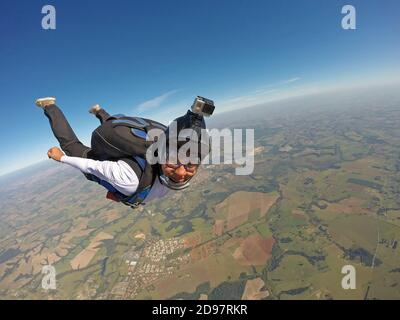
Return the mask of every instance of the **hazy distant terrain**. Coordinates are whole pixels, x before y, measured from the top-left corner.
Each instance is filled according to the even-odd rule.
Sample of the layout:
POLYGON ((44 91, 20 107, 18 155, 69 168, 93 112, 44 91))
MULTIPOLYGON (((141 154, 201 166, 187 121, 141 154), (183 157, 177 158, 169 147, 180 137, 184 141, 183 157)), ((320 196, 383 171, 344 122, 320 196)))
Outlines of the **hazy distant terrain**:
POLYGON ((57 163, 40 164, 19 174, 0 179, 0 298, 67 299, 306 299, 400 299, 400 167, 400 88, 382 88, 346 91, 294 99, 217 115, 209 121, 214 127, 255 128, 255 170, 251 176, 235 176, 233 165, 205 166, 189 190, 171 193, 165 199, 134 210, 107 200, 103 188, 88 181, 76 170, 57 163), (46 291, 41 288, 42 265, 52 264, 57 270, 57 289, 46 291), (355 290, 343 290, 341 268, 350 264, 357 270, 357 286, 355 290))

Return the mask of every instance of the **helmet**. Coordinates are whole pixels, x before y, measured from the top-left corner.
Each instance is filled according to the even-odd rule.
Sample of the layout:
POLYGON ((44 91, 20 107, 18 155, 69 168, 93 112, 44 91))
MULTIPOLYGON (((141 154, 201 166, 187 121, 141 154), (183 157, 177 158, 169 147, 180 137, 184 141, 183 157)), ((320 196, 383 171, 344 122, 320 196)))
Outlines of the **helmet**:
MULTIPOLYGON (((197 140, 192 139, 194 143, 198 142, 198 159, 200 163, 208 154, 210 150, 209 142, 209 138, 208 134, 206 130, 206 125, 203 116, 188 110, 185 115, 177 118, 173 121, 174 125, 169 125, 165 133, 167 150, 169 149, 170 140, 169 142, 170 135, 176 141, 179 134, 182 130, 187 129, 192 129, 197 136, 197 140)), ((191 137, 186 137, 186 141, 177 141, 177 152, 184 145, 187 143, 190 143, 191 137)))
MULTIPOLYGON (((203 115, 198 114, 188 110, 185 115, 177 118, 173 121, 174 125, 175 126, 169 125, 165 133, 167 150, 169 150, 169 140, 170 136, 176 140, 182 130, 187 129, 191 129, 197 134, 198 152, 198 159, 200 163, 208 154, 210 150, 209 141, 209 137, 207 133, 204 129, 206 129, 206 126, 203 115)), ((183 182, 179 183, 173 181, 161 172, 160 176, 160 180, 162 184, 174 190, 181 190, 189 187, 189 182, 191 178, 183 182)), ((187 136, 186 141, 177 141, 177 150, 183 145, 189 142, 192 139, 187 136)))

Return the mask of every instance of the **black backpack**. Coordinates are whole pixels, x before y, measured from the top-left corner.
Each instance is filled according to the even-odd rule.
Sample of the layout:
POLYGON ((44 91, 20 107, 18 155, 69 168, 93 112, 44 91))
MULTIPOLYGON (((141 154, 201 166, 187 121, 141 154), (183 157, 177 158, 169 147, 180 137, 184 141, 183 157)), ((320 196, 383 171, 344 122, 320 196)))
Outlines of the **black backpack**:
POLYGON ((91 145, 92 149, 91 152, 94 159, 103 161, 108 160, 114 161, 123 160, 130 165, 138 177, 139 183, 137 190, 132 196, 126 196, 116 190, 109 184, 90 174, 85 175, 88 179, 99 183, 108 189, 117 199, 110 197, 114 200, 120 201, 129 206, 136 207, 144 200, 151 188, 155 180, 160 175, 160 168, 159 164, 150 165, 146 160, 146 151, 153 141, 147 141, 146 138, 148 131, 156 128, 164 131, 168 128, 160 123, 149 119, 134 117, 120 116, 122 117, 112 117, 108 120, 102 123, 99 127, 95 129, 92 135, 91 145))

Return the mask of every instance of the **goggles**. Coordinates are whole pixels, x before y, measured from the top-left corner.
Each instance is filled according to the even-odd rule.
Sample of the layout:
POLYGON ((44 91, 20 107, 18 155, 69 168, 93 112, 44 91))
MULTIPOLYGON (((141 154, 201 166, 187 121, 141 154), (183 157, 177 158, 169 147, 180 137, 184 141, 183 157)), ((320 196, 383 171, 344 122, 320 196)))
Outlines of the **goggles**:
POLYGON ((171 168, 176 170, 182 166, 186 169, 185 170, 191 173, 195 172, 198 166, 197 164, 190 164, 192 163, 186 164, 171 164, 167 163, 166 166, 167 167, 171 168))

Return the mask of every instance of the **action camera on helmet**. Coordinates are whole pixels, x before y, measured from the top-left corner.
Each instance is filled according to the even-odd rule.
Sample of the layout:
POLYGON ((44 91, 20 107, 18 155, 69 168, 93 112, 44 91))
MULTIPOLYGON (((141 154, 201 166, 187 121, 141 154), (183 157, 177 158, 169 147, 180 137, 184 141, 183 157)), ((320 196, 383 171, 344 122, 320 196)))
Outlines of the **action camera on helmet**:
POLYGON ((212 115, 214 111, 215 108, 214 103, 212 100, 199 96, 197 96, 194 101, 192 107, 191 105, 191 110, 192 112, 202 116, 208 117, 212 115))

